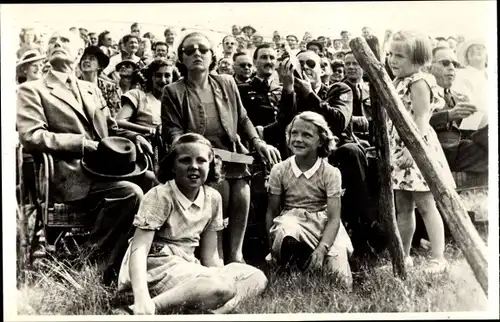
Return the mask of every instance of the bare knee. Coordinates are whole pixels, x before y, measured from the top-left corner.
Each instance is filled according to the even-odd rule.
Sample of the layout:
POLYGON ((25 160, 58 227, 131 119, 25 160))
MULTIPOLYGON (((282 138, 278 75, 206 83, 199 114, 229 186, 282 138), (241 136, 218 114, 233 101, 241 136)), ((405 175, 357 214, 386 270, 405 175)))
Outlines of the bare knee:
POLYGON ((212 289, 212 295, 217 303, 225 303, 231 299, 236 295, 236 286, 232 283, 230 283, 226 280, 222 278, 213 278, 211 279, 212 289))

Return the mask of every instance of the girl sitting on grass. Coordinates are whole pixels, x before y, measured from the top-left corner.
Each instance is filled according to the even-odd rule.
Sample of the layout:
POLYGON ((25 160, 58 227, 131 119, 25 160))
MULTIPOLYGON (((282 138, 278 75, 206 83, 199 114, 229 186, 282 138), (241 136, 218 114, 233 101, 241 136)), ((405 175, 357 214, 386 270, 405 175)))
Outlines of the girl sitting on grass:
POLYGON ((128 313, 152 315, 176 306, 199 307, 210 310, 215 313, 225 313, 233 309, 242 299, 260 294, 267 285, 267 280, 263 272, 251 266, 240 263, 232 263, 224 266, 218 253, 217 232, 223 229, 222 206, 221 194, 206 184, 216 182, 220 179, 220 167, 216 165, 216 160, 210 142, 199 134, 189 133, 181 136, 174 141, 170 152, 160 164, 159 179, 163 184, 152 189, 144 196, 134 221, 136 231, 125 257, 120 274, 119 291, 133 291, 134 302, 132 306, 124 308, 128 313), (200 260, 196 258, 194 252, 199 245, 200 251, 200 260), (130 278, 126 275, 129 266, 130 278))
POLYGON ((294 155, 271 168, 269 180, 269 198, 266 216, 266 224, 272 257, 282 266, 295 264, 300 268, 305 270, 322 269, 329 273, 334 273, 343 279, 348 287, 352 287, 352 275, 347 257, 353 252, 352 244, 341 222, 341 175, 339 170, 328 163, 327 158, 335 146, 333 134, 328 127, 326 120, 318 113, 307 111, 297 115, 288 126, 286 130, 287 144, 294 155))
MULTIPOLYGON (((432 48, 428 37, 419 35, 409 32, 398 32, 394 34, 388 55, 389 66, 396 77, 393 82, 399 96, 413 120, 424 140, 435 154, 438 162, 450 185, 456 187, 448 166, 447 161, 436 134, 429 123, 433 110, 444 106, 444 102, 437 94, 438 87, 435 78, 430 74, 423 72, 424 66, 430 64, 432 57, 432 48)), ((444 270, 448 264, 444 258, 445 240, 443 222, 430 189, 419 169, 391 121, 388 119, 388 125, 390 140, 392 171, 392 177, 398 226, 402 240, 406 266, 413 267, 413 261, 409 254, 415 229, 415 205, 418 209, 424 222, 431 244, 431 259, 423 270, 427 272, 438 272, 444 270)))

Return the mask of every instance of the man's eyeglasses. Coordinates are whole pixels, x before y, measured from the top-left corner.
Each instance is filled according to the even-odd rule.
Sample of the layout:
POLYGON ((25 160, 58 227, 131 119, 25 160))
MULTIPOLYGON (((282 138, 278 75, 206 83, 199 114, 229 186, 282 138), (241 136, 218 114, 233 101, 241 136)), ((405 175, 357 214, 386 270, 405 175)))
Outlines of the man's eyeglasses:
POLYGON ((244 68, 249 67, 247 68, 252 68, 253 65, 249 63, 243 63, 239 64, 240 69, 241 68, 244 68))
POLYGON ((452 65, 453 63, 454 68, 458 68, 460 66, 458 62, 450 60, 441 60, 437 62, 441 63, 444 67, 449 67, 451 63, 452 65))
POLYGON ((320 64, 321 68, 323 68, 323 69, 327 67, 328 67, 329 63, 325 62, 320 64))
POLYGON ((197 49, 199 50, 201 54, 205 54, 211 49, 206 46, 202 44, 193 44, 195 45, 191 45, 182 48, 183 53, 189 56, 193 55, 196 51, 197 49))
POLYGON ((299 62, 302 68, 303 67, 306 65, 310 68, 313 69, 316 67, 316 63, 315 61, 311 59, 306 59, 308 60, 299 60, 299 62))

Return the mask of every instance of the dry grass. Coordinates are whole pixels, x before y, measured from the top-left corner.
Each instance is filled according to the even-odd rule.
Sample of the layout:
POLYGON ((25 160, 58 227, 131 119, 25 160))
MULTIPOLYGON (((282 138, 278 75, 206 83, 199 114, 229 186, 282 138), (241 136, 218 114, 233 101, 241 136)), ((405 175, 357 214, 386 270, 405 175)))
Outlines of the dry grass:
MULTIPOLYGON (((366 268, 355 276, 355 283, 353 291, 349 292, 327 277, 293 272, 289 274, 272 272, 269 275, 269 286, 261 296, 242 303, 234 313, 288 313, 395 312, 442 312, 465 311, 487 311, 487 299, 460 251, 454 244, 447 244, 446 257, 450 264, 449 270, 440 275, 426 275, 420 268, 425 262, 426 253, 420 250, 415 256, 415 265, 406 281, 395 278, 391 271, 377 270, 366 268)), ((124 303, 126 299, 118 295, 114 289, 104 287, 99 283, 100 268, 92 265, 85 266, 79 271, 60 262, 48 260, 40 260, 36 272, 30 272, 26 283, 18 289, 18 315, 101 315, 112 314, 114 308, 124 303)), ((464 199, 469 210, 475 210, 479 216, 487 216, 487 192, 479 195, 465 195, 464 199)))

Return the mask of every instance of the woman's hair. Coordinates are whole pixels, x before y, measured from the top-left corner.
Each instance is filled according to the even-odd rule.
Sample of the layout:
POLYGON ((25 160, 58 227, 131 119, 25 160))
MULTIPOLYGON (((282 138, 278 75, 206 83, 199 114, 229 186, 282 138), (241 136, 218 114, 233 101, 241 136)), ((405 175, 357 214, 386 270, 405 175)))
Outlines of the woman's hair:
POLYGON ((432 61, 432 47, 429 37, 421 35, 414 32, 406 31, 400 31, 393 34, 392 41, 401 41, 405 43, 405 50, 410 60, 413 64, 421 66, 425 66, 429 65, 432 61))
POLYGON ((34 35, 34 38, 33 43, 37 43, 38 41, 38 37, 36 33, 34 28, 22 28, 20 33, 19 35, 20 39, 20 43, 21 45, 25 43, 25 39, 24 38, 27 31, 33 31, 34 35))
POLYGON ((295 116, 291 123, 287 126, 286 131, 286 141, 288 146, 290 143, 291 132, 293 127, 294 122, 299 119, 314 124, 317 128, 319 137, 322 144, 318 149, 317 153, 319 157, 323 158, 328 157, 330 153, 334 150, 336 146, 334 137, 326 121, 323 116, 315 112, 309 111, 305 111, 295 116))
POLYGON ((334 69, 340 67, 345 68, 345 64, 344 61, 338 59, 334 59, 333 61, 332 59, 331 65, 332 69, 334 69))
POLYGON ((195 143, 204 144, 210 148, 212 159, 209 166, 209 172, 206 180, 204 184, 217 183, 223 180, 222 169, 222 161, 219 156, 215 155, 211 143, 206 138, 199 134, 195 133, 186 133, 177 138, 172 144, 167 155, 159 162, 158 179, 161 183, 164 183, 175 178, 175 174, 173 171, 179 148, 182 144, 195 143))
POLYGON ((186 77, 187 75, 187 69, 183 63, 182 62, 182 58, 183 52, 182 48, 184 43, 188 38, 196 36, 201 36, 206 38, 209 42, 211 46, 212 60, 211 64, 209 66, 209 71, 213 71, 216 68, 217 64, 217 59, 213 50, 212 42, 210 40, 206 35, 200 32, 193 32, 186 35, 186 36, 182 38, 177 49, 177 57, 178 61, 176 65, 177 68, 182 77, 186 77))
POLYGON ((167 66, 173 67, 172 73, 173 75, 172 82, 177 81, 179 77, 177 73, 174 72, 175 68, 172 63, 172 62, 166 59, 155 59, 146 67, 138 71, 136 77, 133 77, 132 83, 133 85, 139 83, 143 88, 145 92, 149 92, 153 90, 153 83, 152 79, 155 72, 161 68, 167 66))

